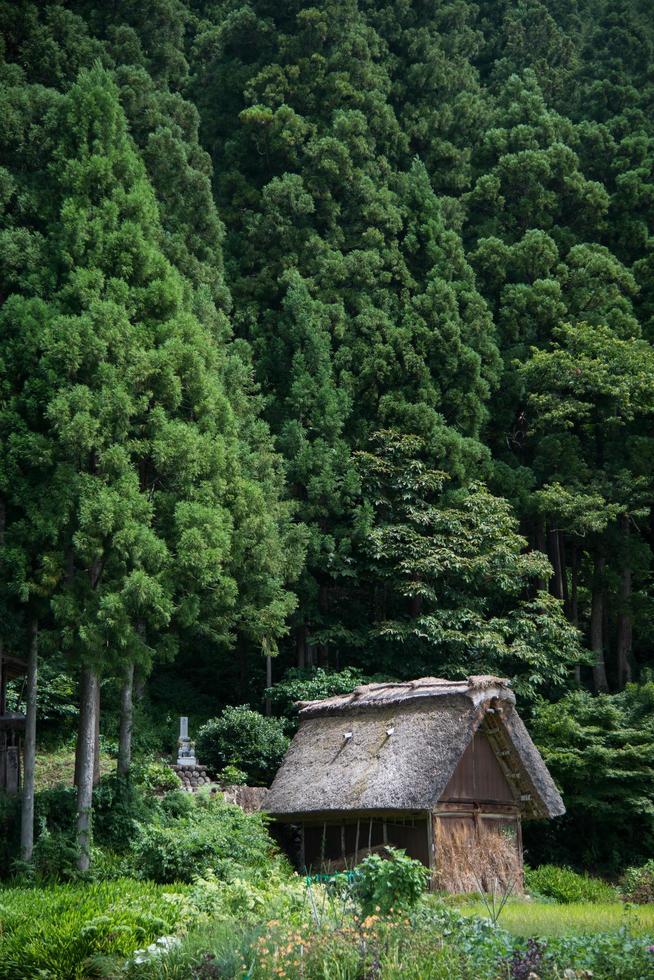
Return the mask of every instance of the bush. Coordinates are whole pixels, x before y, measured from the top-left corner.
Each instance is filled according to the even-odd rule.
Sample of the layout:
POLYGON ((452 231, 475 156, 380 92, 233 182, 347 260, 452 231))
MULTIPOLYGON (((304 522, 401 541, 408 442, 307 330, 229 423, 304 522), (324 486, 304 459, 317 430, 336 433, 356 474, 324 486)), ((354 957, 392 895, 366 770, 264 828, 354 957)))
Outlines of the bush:
POLYGON ((391 909, 406 909, 415 905, 425 889, 429 874, 428 870, 418 861, 407 856, 404 851, 388 847, 388 858, 383 858, 376 854, 369 855, 362 861, 357 870, 354 892, 366 915, 377 911, 386 914, 391 909))
POLYGON ((654 903, 654 860, 649 860, 645 865, 627 869, 622 880, 621 890, 625 901, 641 904, 654 903))
MULTIPOLYGON (((93 831, 94 843, 121 852, 128 848, 136 833, 140 823, 150 820, 156 812, 156 801, 148 799, 143 792, 143 788, 130 780, 124 780, 114 773, 103 777, 93 793, 93 831)), ((74 826, 74 813, 70 818, 70 827, 74 826)))
POLYGON ((525 887, 528 892, 554 900, 560 903, 567 904, 575 902, 604 903, 618 901, 619 897, 615 888, 600 879, 577 873, 569 868, 550 865, 543 865, 536 869, 525 868, 525 887))
POLYGON ((228 765, 220 772, 219 777, 221 783, 223 786, 246 785, 248 779, 247 774, 237 767, 232 765, 228 765))
POLYGON ((212 870, 218 878, 227 879, 247 873, 255 874, 269 868, 274 845, 267 833, 263 817, 259 814, 247 814, 238 806, 226 803, 219 797, 205 798, 198 794, 193 797, 187 796, 193 801, 186 815, 171 819, 162 814, 160 820, 140 827, 133 847, 135 872, 141 877, 163 883, 176 881, 191 882, 194 877, 212 870))
POLYGON ((19 888, 0 891, 0 980, 14 980, 18 978, 55 977, 59 980, 79 980, 89 976, 89 959, 100 956, 128 956, 137 946, 145 944, 174 929, 182 913, 183 897, 174 898, 153 884, 123 880, 103 883, 54 885, 44 888, 19 888))
POLYGON ((20 797, 10 796, 4 793, 0 793, 0 878, 6 877, 10 874, 13 860, 20 851, 20 797))
POLYGON ((654 852, 654 808, 643 805, 643 800, 650 800, 654 778, 654 681, 629 685, 620 693, 596 696, 584 691, 573 691, 557 703, 540 702, 536 707, 529 729, 563 795, 567 811, 565 816, 546 825, 525 825, 525 843, 536 864, 544 861, 600 868, 612 876, 627 866, 645 862, 654 852))
POLYGON ((198 757, 216 774, 230 765, 246 773, 251 785, 268 785, 272 780, 288 747, 289 740, 284 733, 284 724, 282 720, 264 716, 246 706, 225 708, 220 717, 208 721, 198 732, 197 745, 198 757))
POLYGON ((339 694, 351 693, 358 685, 368 683, 373 679, 388 679, 384 677, 367 678, 357 668, 347 667, 340 671, 327 671, 320 667, 313 668, 291 668, 285 672, 284 679, 266 690, 266 695, 274 706, 276 711, 292 720, 298 718, 295 703, 300 700, 319 700, 339 694))
POLYGON ((179 789, 180 785, 180 781, 177 775, 166 763, 158 761, 152 761, 145 764, 138 775, 139 781, 147 791, 154 793, 166 793, 166 792, 179 789))

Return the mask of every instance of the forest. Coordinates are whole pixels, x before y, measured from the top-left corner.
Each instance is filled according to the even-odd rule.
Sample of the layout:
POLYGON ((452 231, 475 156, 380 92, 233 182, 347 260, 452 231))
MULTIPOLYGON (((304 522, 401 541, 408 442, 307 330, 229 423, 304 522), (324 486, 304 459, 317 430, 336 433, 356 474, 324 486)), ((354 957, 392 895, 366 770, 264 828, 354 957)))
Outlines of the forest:
MULTIPOLYGON (((235 778, 266 785, 294 728, 292 701, 344 692, 365 681, 492 674, 511 679, 521 712, 565 799, 566 816, 525 833, 530 858, 613 876, 654 856, 654 20, 645 0, 288 0, 4 0, 0 10, 0 656, 26 661, 27 673, 8 684, 7 706, 26 713, 25 784, 49 753, 75 750, 75 787, 68 802, 79 871, 93 864, 93 823, 102 834, 102 764, 122 778, 174 750, 180 714, 188 716, 193 734, 227 717, 246 747, 221 759, 235 778)), ((18 807, 0 800, 2 874, 63 832, 37 782, 18 807)))

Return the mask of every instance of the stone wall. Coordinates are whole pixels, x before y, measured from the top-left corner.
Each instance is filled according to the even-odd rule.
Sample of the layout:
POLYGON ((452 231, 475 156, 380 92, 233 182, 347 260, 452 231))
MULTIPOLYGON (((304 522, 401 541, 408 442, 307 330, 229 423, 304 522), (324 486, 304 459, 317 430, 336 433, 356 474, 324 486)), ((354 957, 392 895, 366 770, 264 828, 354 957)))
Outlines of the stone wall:
POLYGON ((181 781, 182 788, 189 792, 196 792, 199 788, 208 787, 212 793, 222 792, 226 801, 239 805, 247 813, 258 811, 264 808, 265 800, 269 790, 264 787, 255 787, 239 785, 221 786, 214 782, 207 773, 206 767, 201 765, 189 766, 182 766, 175 764, 171 767, 181 781))
POLYGON ((210 785, 212 781, 208 775, 206 767, 200 765, 192 766, 181 766, 176 764, 171 767, 182 783, 182 788, 190 792, 194 792, 199 788, 210 785))

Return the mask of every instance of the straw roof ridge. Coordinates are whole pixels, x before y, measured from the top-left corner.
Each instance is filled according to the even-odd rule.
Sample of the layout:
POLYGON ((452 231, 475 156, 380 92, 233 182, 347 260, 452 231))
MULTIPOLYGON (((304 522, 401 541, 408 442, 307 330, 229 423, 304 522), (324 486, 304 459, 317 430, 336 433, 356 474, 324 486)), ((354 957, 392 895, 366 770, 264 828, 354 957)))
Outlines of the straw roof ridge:
POLYGON ((386 706, 417 699, 450 696, 456 693, 467 695, 477 703, 482 695, 494 688, 497 695, 511 701, 515 700, 510 688, 510 680, 489 675, 472 675, 464 680, 449 680, 433 677, 423 677, 415 680, 402 682, 378 682, 359 686, 350 693, 336 695, 325 699, 295 702, 301 717, 350 711, 356 708, 386 706))

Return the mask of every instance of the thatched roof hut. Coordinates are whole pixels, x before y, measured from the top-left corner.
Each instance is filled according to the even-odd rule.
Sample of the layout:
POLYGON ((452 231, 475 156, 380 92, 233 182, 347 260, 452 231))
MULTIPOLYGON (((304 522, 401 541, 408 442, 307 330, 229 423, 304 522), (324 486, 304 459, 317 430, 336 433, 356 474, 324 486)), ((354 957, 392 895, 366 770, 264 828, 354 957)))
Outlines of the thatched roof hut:
MULTIPOLYGON (((444 876, 443 858, 455 837, 467 852, 481 844, 480 836, 489 831, 513 834, 518 864, 521 869, 520 821, 524 818, 550 818, 564 813, 563 802, 548 771, 515 708, 515 697, 507 680, 490 676, 473 676, 462 682, 428 677, 409 682, 362 685, 350 694, 319 701, 299 703, 300 726, 271 788, 265 807, 279 821, 300 826, 302 841, 300 862, 308 865, 355 862, 369 849, 386 843, 403 847, 444 876)), ((452 886, 461 885, 460 874, 452 886)))

